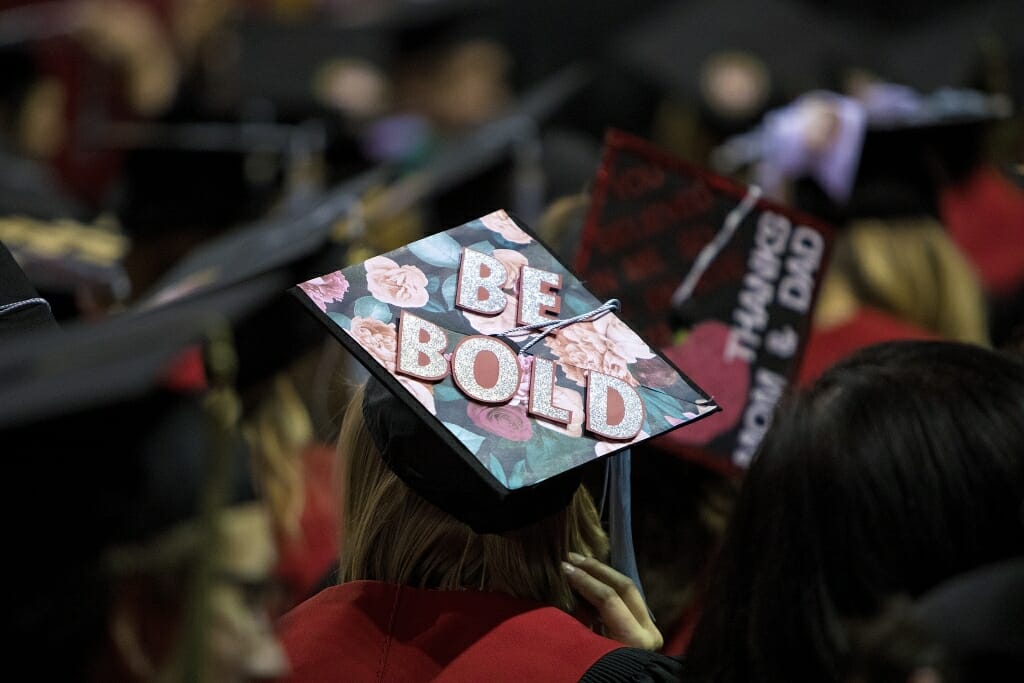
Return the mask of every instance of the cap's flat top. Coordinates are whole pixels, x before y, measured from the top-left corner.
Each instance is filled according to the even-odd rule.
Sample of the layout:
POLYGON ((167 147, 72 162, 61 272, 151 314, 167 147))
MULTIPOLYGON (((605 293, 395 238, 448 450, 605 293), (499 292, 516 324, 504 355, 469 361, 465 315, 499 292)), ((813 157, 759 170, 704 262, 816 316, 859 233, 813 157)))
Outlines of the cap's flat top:
MULTIPOLYGON (((430 236, 384 255, 304 283, 293 291, 366 366, 465 458, 474 457, 507 489, 519 489, 542 481, 718 410, 709 397, 612 313, 565 328, 517 355, 522 377, 519 389, 509 401, 493 406, 470 400, 449 374, 434 384, 396 374, 398 321, 404 310, 445 329, 450 353, 460 341, 471 335, 500 335, 517 327, 518 277, 524 265, 561 275, 559 320, 589 312, 603 304, 551 252, 501 210, 448 231, 430 236), (589 370, 596 370, 624 381, 637 391, 645 413, 641 430, 632 442, 612 441, 594 435, 585 427, 585 389, 589 370), (510 275, 502 288, 508 300, 504 312, 493 316, 478 315, 455 306, 459 272, 464 247, 489 255, 502 262, 510 275), (560 424, 527 414, 532 367, 537 357, 552 361, 556 367, 552 404, 573 414, 568 424, 560 424)), ((514 339, 501 338, 517 351, 529 340, 520 335, 514 339)))

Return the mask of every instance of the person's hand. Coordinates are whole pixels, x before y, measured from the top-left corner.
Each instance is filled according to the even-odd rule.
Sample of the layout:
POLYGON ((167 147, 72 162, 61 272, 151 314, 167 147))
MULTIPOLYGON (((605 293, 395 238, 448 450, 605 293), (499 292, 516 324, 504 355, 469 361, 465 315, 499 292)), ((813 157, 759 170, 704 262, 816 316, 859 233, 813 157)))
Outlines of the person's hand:
POLYGON ((646 605, 640 592, 630 578, 593 558, 586 558, 576 553, 569 553, 569 561, 561 563, 573 589, 595 608, 604 627, 605 635, 628 646, 649 650, 659 650, 663 644, 662 635, 651 619, 646 605))

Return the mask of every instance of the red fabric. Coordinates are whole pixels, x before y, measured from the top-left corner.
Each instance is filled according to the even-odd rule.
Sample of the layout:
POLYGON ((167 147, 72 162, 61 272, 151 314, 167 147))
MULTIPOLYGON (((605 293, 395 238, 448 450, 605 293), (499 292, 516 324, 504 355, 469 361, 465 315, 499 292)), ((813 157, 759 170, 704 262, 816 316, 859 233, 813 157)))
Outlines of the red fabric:
POLYGON ((279 559, 276 574, 287 592, 286 598, 289 608, 310 597, 322 579, 338 562, 340 518, 338 492, 335 483, 334 471, 335 453, 331 447, 317 442, 309 445, 303 453, 305 500, 300 522, 300 532, 296 537, 279 539, 279 559))
POLYGON ((201 392, 208 388, 208 382, 205 370, 201 347, 195 345, 185 350, 173 360, 165 370, 162 383, 165 388, 183 393, 196 393, 201 392))
POLYGON ((89 140, 88 135, 99 135, 97 127, 110 121, 128 119, 128 111, 117 76, 91 56, 77 41, 69 37, 58 37, 41 42, 36 51, 42 76, 57 79, 65 89, 65 138, 51 163, 64 184, 79 200, 94 206, 102 206, 121 169, 123 153, 119 150, 111 149, 100 140, 89 140), (94 120, 92 127, 83 125, 82 120, 94 120))
POLYGON ((797 378, 799 386, 807 386, 834 364, 859 349, 880 342, 904 339, 928 340, 938 338, 935 334, 876 309, 862 306, 852 318, 845 322, 827 329, 814 329, 810 335, 797 378))
POLYGON ((292 663, 292 672, 288 680, 307 683, 347 681, 354 683, 416 683, 424 680, 436 683, 508 683, 576 681, 602 656, 622 645, 589 631, 582 623, 558 609, 496 593, 473 591, 431 591, 371 581, 357 581, 326 589, 285 616, 279 623, 281 639, 292 663))
POLYGON ((997 295, 1012 293, 1024 284, 1024 191, 991 167, 982 167, 965 182, 944 191, 940 198, 941 217, 951 237, 975 268, 986 290, 997 295))

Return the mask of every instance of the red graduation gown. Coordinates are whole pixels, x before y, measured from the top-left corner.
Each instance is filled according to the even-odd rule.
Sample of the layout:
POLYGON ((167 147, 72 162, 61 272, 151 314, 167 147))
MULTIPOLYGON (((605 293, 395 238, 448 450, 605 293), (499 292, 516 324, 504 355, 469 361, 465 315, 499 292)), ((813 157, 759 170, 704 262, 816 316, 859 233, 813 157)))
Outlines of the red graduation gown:
POLYGON ((476 591, 434 591, 372 581, 356 581, 326 589, 285 615, 279 623, 280 636, 293 666, 289 680, 308 683, 329 682, 415 683, 423 680, 438 683, 481 682, 576 681, 602 656, 623 645, 593 633, 575 618, 556 608, 500 594, 476 591))

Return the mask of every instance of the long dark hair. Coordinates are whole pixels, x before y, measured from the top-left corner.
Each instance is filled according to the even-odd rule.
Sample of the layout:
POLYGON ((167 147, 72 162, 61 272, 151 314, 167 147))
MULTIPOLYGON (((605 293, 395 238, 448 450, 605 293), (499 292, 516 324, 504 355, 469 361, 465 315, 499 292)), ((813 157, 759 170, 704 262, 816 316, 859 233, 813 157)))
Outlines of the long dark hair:
POLYGON ((1024 553, 1024 529, 1019 514, 1024 493, 1024 363, 975 346, 943 342, 894 342, 866 348, 830 370, 811 388, 784 400, 747 476, 721 554, 710 600, 689 654, 690 681, 837 681, 845 643, 842 622, 872 615, 894 594, 918 595, 945 578, 990 561, 1024 553))

